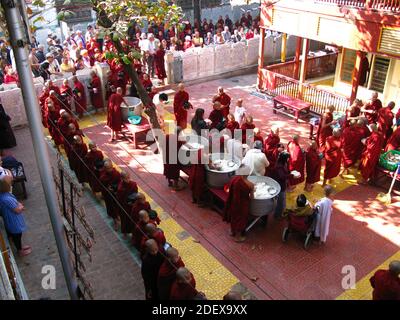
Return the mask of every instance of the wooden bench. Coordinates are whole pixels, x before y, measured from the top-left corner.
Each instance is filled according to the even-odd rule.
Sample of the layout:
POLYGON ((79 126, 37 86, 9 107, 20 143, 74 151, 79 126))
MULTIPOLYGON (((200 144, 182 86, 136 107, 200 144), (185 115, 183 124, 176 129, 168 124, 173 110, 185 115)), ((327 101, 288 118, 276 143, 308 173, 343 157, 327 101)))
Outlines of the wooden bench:
POLYGON ((226 203, 228 199, 228 193, 223 190, 224 189, 209 188, 208 190, 211 197, 210 202, 210 204, 215 211, 217 211, 222 217, 225 207, 226 203))
POLYGON ((128 122, 123 123, 124 126, 129 132, 132 135, 131 139, 134 144, 135 149, 139 148, 138 147, 139 138, 143 139, 143 141, 147 141, 146 140, 147 133, 151 130, 151 127, 148 121, 145 117, 142 117, 141 123, 138 125, 134 125, 128 122))
POLYGON ((310 103, 305 102, 299 99, 290 97, 285 95, 279 95, 275 97, 274 96, 273 104, 274 102, 273 111, 274 115, 278 112, 282 113, 291 117, 295 118, 296 122, 298 122, 299 118, 301 112, 306 112, 308 113, 312 104, 310 103), (294 113, 294 115, 288 112, 279 110, 283 108, 284 110, 288 109, 292 110, 294 113))

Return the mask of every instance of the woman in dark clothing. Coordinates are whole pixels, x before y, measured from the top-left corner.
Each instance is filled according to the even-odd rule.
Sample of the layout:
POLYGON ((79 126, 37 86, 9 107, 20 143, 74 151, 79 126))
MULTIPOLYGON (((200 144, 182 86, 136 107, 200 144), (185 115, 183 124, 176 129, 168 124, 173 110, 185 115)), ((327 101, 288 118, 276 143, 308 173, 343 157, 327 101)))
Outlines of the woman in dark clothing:
POLYGON ((17 145, 15 137, 11 127, 10 122, 11 118, 7 115, 2 104, 0 102, 0 138, 1 136, 0 143, 0 150, 2 149, 6 149, 14 147, 17 145))
POLYGON ((271 171, 270 176, 280 184, 281 190, 278 196, 276 210, 275 208, 274 216, 276 219, 281 218, 284 211, 286 207, 286 190, 289 178, 294 176, 289 172, 288 166, 289 154, 286 152, 281 152, 278 157, 278 159, 274 170, 271 171))
POLYGON ((209 129, 209 127, 205 121, 203 117, 204 117, 204 109, 200 108, 198 108, 197 110, 196 108, 195 114, 191 122, 192 131, 193 129, 196 133, 196 134, 200 136, 201 134, 201 130, 209 129))

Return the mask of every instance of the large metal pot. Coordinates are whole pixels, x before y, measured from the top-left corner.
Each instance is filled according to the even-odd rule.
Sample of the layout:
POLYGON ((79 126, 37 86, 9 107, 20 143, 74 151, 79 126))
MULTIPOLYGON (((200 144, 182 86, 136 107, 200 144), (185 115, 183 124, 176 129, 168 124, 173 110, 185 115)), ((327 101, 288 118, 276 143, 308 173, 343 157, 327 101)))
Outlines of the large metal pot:
POLYGON ((125 96, 127 97, 123 97, 128 105, 128 107, 124 104, 121 105, 121 109, 122 119, 125 122, 129 121, 128 120, 129 112, 133 112, 135 116, 136 115, 141 116, 143 111, 143 106, 142 102, 139 98, 135 97, 131 97, 125 96))
POLYGON ((232 167, 226 170, 221 170, 211 169, 207 164, 205 165, 206 173, 206 179, 208 186, 219 189, 223 189, 224 185, 230 181, 231 177, 235 175, 235 171, 240 167, 241 163, 240 159, 232 155, 220 153, 214 153, 210 155, 210 160, 213 162, 217 160, 231 160, 235 163, 232 167))
POLYGON ((198 152, 200 149, 204 149, 206 153, 207 151, 208 153, 209 145, 209 140, 204 137, 196 135, 189 135, 185 137, 187 142, 181 148, 179 152, 181 153, 181 152, 185 153, 184 157, 179 157, 180 161, 182 159, 186 159, 188 163, 183 163, 181 164, 188 165, 195 163, 193 164, 198 164, 198 152))
POLYGON ((281 190, 279 183, 273 179, 269 177, 259 176, 248 176, 247 179, 251 182, 255 184, 260 183, 265 183, 269 185, 275 189, 275 193, 269 194, 262 198, 255 198, 251 199, 250 204, 250 211, 251 215, 256 216, 264 216, 271 213, 275 210, 276 205, 277 197, 281 190))

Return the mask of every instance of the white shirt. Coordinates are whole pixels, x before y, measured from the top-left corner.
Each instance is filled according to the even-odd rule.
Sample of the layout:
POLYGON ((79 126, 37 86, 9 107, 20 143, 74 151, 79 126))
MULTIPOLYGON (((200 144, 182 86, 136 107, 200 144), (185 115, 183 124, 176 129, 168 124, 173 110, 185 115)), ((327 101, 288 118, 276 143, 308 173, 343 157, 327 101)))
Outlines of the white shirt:
POLYGON ((316 220, 315 236, 320 237, 320 241, 322 242, 326 242, 327 237, 329 233, 330 222, 332 210, 333 201, 330 199, 325 197, 316 203, 315 207, 319 207, 318 214, 316 220))
POLYGON ((149 51, 149 40, 147 39, 141 39, 140 41, 139 39, 139 44, 138 44, 142 52, 143 51, 149 51))
POLYGON ((242 165, 243 164, 250 169, 250 175, 260 176, 264 176, 265 174, 266 169, 269 165, 269 161, 267 159, 265 155, 261 150, 257 149, 250 149, 246 154, 242 161, 242 165))
POLYGON ((241 142, 237 140, 233 139, 229 139, 226 143, 226 153, 227 153, 241 159, 243 158, 243 146, 241 142))
POLYGON ((236 120, 239 124, 240 125, 242 124, 246 110, 242 105, 242 107, 236 106, 234 112, 235 122, 236 120))

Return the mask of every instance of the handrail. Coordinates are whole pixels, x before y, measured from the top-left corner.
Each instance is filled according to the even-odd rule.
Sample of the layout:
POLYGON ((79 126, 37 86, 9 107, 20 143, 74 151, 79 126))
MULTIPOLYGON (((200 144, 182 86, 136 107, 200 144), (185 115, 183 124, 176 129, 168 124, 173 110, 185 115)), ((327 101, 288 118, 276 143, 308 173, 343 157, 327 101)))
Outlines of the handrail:
POLYGON ((342 6, 346 6, 358 8, 358 9, 371 10, 385 11, 400 12, 400 2, 396 0, 314 0, 314 2, 342 6))

